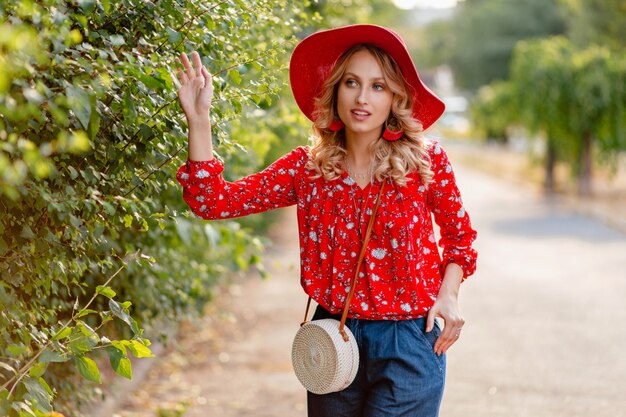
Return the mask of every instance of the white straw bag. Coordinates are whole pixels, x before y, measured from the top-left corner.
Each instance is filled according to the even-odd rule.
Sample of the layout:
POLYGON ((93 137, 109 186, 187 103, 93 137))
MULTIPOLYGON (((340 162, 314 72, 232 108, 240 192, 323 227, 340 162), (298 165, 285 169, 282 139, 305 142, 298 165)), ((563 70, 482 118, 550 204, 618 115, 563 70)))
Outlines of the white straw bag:
POLYGON ((343 390, 351 384, 357 374, 359 363, 359 353, 357 344, 353 334, 345 325, 351 300, 354 293, 360 268, 372 230, 375 217, 379 207, 383 190, 386 180, 383 180, 374 210, 370 218, 353 279, 350 286, 350 290, 345 303, 341 320, 329 319, 316 320, 307 322, 311 298, 308 299, 304 320, 294 339, 292 349, 292 363, 296 376, 304 387, 309 391, 315 394, 325 394, 343 390))
POLYGON ((358 347, 351 331, 346 327, 346 332, 349 338, 349 342, 345 342, 339 331, 340 321, 333 319, 323 319, 308 322, 299 329, 294 340, 292 350, 292 363, 296 375, 304 387, 309 391, 316 394, 324 394, 343 390, 354 380, 359 366, 359 356, 358 347))

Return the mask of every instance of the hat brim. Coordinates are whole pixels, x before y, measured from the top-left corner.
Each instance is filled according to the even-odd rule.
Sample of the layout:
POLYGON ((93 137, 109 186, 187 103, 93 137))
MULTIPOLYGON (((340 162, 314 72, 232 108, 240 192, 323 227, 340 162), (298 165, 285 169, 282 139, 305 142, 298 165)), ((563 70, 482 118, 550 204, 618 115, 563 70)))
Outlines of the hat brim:
POLYGON ((431 126, 443 113, 445 109, 445 105, 422 81, 403 41, 396 33, 386 28, 375 25, 352 25, 339 28, 316 32, 302 40, 294 49, 290 62, 290 83, 294 97, 300 109, 313 122, 313 116, 315 99, 321 94, 323 85, 341 55, 353 46, 362 43, 372 44, 386 51, 396 61, 412 91, 413 99, 413 116, 422 123, 424 130, 431 126))

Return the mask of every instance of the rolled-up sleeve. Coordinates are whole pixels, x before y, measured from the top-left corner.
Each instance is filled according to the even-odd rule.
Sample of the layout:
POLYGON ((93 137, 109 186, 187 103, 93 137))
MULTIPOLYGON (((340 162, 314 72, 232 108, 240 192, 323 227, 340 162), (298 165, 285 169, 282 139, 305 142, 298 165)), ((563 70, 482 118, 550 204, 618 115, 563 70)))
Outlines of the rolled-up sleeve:
POLYGON ((438 245, 443 248, 441 271, 445 271, 448 264, 455 263, 463 269, 463 280, 474 273, 476 268, 477 252, 472 246, 477 234, 472 227, 470 218, 463 205, 460 192, 455 181, 455 176, 447 155, 439 143, 434 142, 429 150, 431 161, 431 168, 434 174, 433 181, 429 186, 428 205, 440 230, 441 238, 438 245))
POLYGON ((301 146, 282 157, 262 171, 245 177, 233 182, 225 181, 222 175, 224 168, 223 163, 215 159, 207 161, 188 161, 177 171, 177 179, 183 187, 183 197, 190 208, 195 214, 205 219, 224 219, 238 217, 270 210, 295 204, 296 200, 296 192, 295 181, 296 173, 304 167, 306 152, 301 146))

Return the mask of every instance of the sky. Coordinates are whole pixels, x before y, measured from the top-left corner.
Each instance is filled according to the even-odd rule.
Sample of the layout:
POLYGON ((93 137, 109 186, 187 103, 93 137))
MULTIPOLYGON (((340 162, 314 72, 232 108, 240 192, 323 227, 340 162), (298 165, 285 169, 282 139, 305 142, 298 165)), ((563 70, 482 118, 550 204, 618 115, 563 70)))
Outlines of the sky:
POLYGON ((393 0, 397 7, 402 9, 423 8, 434 8, 438 9, 455 7, 460 0, 393 0))

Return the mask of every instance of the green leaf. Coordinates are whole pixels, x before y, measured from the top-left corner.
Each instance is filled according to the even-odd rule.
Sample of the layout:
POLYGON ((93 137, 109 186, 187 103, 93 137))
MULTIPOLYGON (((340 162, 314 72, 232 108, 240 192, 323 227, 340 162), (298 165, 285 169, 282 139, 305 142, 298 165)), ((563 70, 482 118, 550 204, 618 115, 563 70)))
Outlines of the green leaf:
POLYGON ((27 346, 22 345, 12 344, 7 347, 7 351, 13 356, 19 356, 27 352, 28 350, 27 346))
POLYGON ((109 358, 112 369, 119 375, 128 379, 132 379, 132 369, 130 360, 126 356, 123 351, 114 346, 110 346, 106 348, 109 358))
POLYGON ((47 368, 48 363, 46 362, 42 362, 40 361, 32 367, 29 371, 29 376, 37 378, 37 377, 41 377, 45 372, 47 368))
POLYGON ((228 71, 229 78, 230 77, 237 85, 241 84, 242 78, 239 72, 240 71, 234 70, 236 69, 232 69, 228 71))
POLYGON ((11 404, 11 406, 14 410, 19 412, 19 417, 29 416, 30 417, 38 417, 33 410, 27 403, 20 401, 16 401, 11 404))
POLYGON ((134 120, 137 115, 137 111, 134 98, 133 98, 131 89, 129 88, 124 91, 123 104, 124 104, 123 111, 124 118, 128 120, 134 120))
POLYGON ((72 110, 80 122, 84 129, 88 129, 92 108, 90 97, 82 88, 73 85, 69 85, 66 90, 69 103, 72 110))
POLYGON ((8 246, 5 240, 0 236, 0 255, 4 254, 8 249, 8 246))
POLYGON ((133 219, 131 215, 130 214, 126 214, 124 217, 124 224, 126 228, 128 228, 132 225, 132 221, 133 219))
POLYGON ((114 300, 110 299, 109 302, 109 306, 113 315, 117 317, 126 323, 136 335, 140 331, 135 320, 124 310, 122 306, 114 300))
POLYGON ((36 404, 36 408, 46 412, 50 412, 53 410, 51 404, 52 397, 51 396, 46 388, 42 386, 38 379, 30 378, 24 378, 23 383, 28 393, 24 398, 33 402, 36 404))
POLYGON ((82 309, 76 316, 76 318, 79 318, 85 316, 89 314, 95 313, 99 313, 95 310, 89 309, 82 309))
POLYGON ((167 26, 166 30, 170 44, 174 45, 175 44, 179 42, 182 38, 181 34, 173 29, 167 26))
POLYGON ((110 287, 106 286, 99 285, 96 289, 97 294, 100 294, 105 296, 109 298, 110 299, 114 298, 116 296, 116 292, 112 289, 110 287))
POLYGON ((91 147, 87 133, 81 130, 74 133, 70 136, 68 143, 68 150, 73 153, 79 154, 88 151, 91 147))
POLYGON ((54 334, 53 340, 60 340, 70 335, 72 330, 72 327, 67 327, 65 328, 55 335, 54 334))
POLYGON ((165 83, 161 80, 145 74, 140 74, 138 77, 140 81, 144 83, 148 88, 156 90, 159 90, 165 87, 165 83))
POLYGON ((76 0, 79 6, 83 9, 85 13, 92 13, 95 6, 96 0, 76 0))
POLYGON ((46 390, 51 397, 55 396, 54 395, 54 392, 43 378, 39 377, 37 379, 42 387, 46 390))
POLYGON ((128 346, 129 349, 135 357, 139 358, 150 357, 154 357, 154 356, 150 349, 145 345, 138 340, 133 339, 128 346))
POLYGON ((82 336, 78 338, 73 340, 69 343, 69 347, 71 351, 78 355, 86 353, 92 351, 98 342, 94 338, 86 336, 82 336))
POLYGON ((73 181, 74 180, 78 177, 78 173, 74 167, 70 166, 68 166, 68 170, 70 174, 70 177, 73 181))
POLYGON ((100 373, 96 364, 93 360, 84 356, 80 355, 75 357, 75 363, 81 375, 88 380, 99 383, 101 383, 101 378, 100 373))
POLYGON ((85 323, 81 321, 79 321, 75 327, 81 333, 85 336, 89 338, 94 339, 94 341, 98 342, 100 338, 99 337, 95 330, 85 323))
POLYGON ((109 42, 114 46, 120 46, 125 44, 126 43, 124 37, 121 35, 111 35, 109 38, 109 42))
POLYGON ((22 228, 20 235, 20 237, 24 238, 25 239, 32 239, 36 237, 34 233, 31 228, 27 225, 24 225, 22 228))
POLYGON ((100 121, 101 119, 96 107, 95 106, 95 99, 92 103, 92 112, 87 131, 89 138, 93 140, 96 136, 100 129, 100 121))
POLYGON ((68 356, 55 351, 46 350, 39 356, 39 360, 40 362, 51 363, 49 362, 60 363, 65 362, 70 359, 69 358, 68 356))
POLYGON ((130 346, 130 342, 126 340, 113 340, 109 342, 115 347, 121 351, 124 356, 126 356, 127 355, 126 350, 126 346, 130 346))

